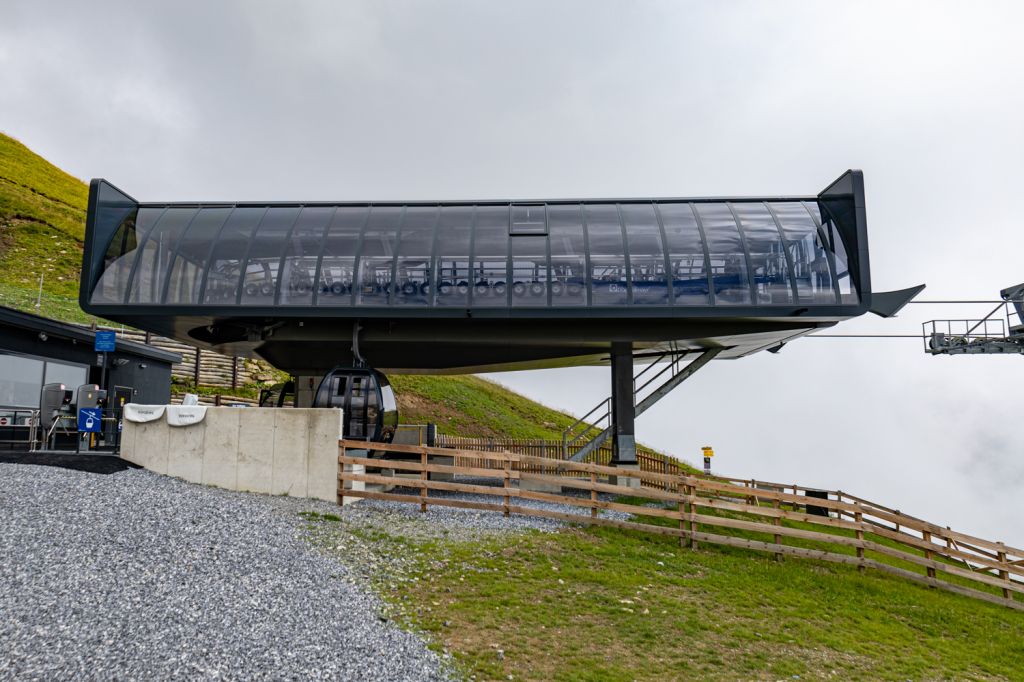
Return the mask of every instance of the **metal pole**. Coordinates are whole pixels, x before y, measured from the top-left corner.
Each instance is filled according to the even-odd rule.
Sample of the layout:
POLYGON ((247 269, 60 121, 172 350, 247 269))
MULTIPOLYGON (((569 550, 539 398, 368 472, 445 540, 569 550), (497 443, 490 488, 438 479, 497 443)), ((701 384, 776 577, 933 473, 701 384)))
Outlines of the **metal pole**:
POLYGON ((611 352, 612 387, 611 410, 613 433, 613 464, 637 464, 635 440, 635 397, 633 391, 633 366, 632 345, 628 342, 613 342, 611 352))

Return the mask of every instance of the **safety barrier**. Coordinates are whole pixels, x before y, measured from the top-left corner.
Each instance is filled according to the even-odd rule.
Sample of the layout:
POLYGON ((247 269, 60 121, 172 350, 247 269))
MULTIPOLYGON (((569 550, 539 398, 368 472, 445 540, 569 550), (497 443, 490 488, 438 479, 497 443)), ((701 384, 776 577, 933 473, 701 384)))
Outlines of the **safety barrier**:
POLYGON ((862 571, 871 568, 933 587, 1024 611, 1024 550, 953 531, 844 492, 832 500, 825 491, 779 484, 756 481, 634 470, 512 453, 402 445, 374 444, 375 453, 388 452, 399 460, 351 455, 353 449, 365 452, 366 442, 342 440, 339 444, 338 502, 349 496, 418 504, 424 513, 431 505, 537 516, 678 537, 681 544, 696 548, 701 543, 736 547, 773 554, 778 560, 787 555, 855 566, 862 571), (577 491, 585 496, 534 491, 519 485, 531 481, 577 491), (580 515, 521 504, 524 499, 580 507, 580 515), (431 496, 431 491, 492 496, 495 502, 470 501, 448 496, 431 496), (638 507, 618 499, 601 499, 598 494, 646 499, 657 505, 638 507), (635 520, 625 521, 601 517, 601 509, 632 513, 635 520), (649 484, 639 488, 614 483, 624 478, 639 478, 649 484), (459 482, 455 477, 470 477, 491 482, 459 482), (414 489, 415 493, 389 492, 396 488, 414 489), (353 489, 361 484, 380 489, 353 489))

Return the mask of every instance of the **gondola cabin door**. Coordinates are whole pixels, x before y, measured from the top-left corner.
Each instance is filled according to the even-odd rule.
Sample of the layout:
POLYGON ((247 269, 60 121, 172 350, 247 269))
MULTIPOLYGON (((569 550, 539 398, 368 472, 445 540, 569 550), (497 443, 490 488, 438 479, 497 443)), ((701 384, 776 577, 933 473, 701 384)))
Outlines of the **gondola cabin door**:
POLYGON ((372 370, 347 368, 340 368, 334 370, 324 377, 316 393, 314 407, 342 408, 343 412, 343 431, 346 438, 374 441, 389 440, 397 423, 397 412, 393 395, 389 383, 384 375, 372 370))

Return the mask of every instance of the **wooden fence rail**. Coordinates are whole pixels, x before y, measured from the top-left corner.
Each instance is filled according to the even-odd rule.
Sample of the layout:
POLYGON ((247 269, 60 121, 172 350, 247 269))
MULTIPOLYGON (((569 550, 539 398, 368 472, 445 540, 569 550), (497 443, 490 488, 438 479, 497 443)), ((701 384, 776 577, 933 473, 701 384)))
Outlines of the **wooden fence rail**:
POLYGON ((738 547, 772 554, 779 558, 788 555, 875 569, 926 585, 1024 611, 1024 550, 957 532, 842 492, 828 498, 808 497, 805 492, 820 490, 765 482, 652 471, 632 472, 592 462, 574 462, 527 454, 419 446, 374 444, 374 451, 386 451, 404 459, 366 458, 366 442, 342 440, 339 444, 338 498, 359 497, 417 504, 425 512, 430 505, 522 514, 678 537, 681 544, 696 548, 701 543, 738 547), (585 494, 572 495, 533 491, 519 484, 530 481, 553 484, 585 494), (524 501, 547 502, 579 508, 579 515, 524 504, 524 501), (656 505, 639 507, 599 495, 646 498, 656 505), (612 476, 640 478, 647 484, 638 488, 608 482, 612 476), (464 500, 430 491, 490 496, 491 502, 464 500), (602 509, 631 513, 635 520, 624 521, 601 516, 602 509), (376 490, 352 489, 352 482, 381 486, 376 490), (471 484, 453 477, 476 478, 471 484), (391 492, 396 487, 414 492, 391 492))

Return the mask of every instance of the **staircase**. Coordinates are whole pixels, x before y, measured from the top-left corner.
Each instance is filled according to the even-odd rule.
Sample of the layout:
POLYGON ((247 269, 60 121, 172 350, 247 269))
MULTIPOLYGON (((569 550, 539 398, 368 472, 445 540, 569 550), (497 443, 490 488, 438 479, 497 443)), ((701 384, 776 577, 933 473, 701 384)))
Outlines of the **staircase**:
MULTIPOLYGON (((640 415, 696 372, 721 352, 724 348, 714 348, 702 351, 669 351, 658 356, 633 378, 633 392, 636 417, 640 415), (697 358, 687 361, 690 356, 696 354, 697 358)), ((612 398, 608 397, 600 402, 590 411, 562 432, 562 458, 580 462, 607 441, 612 433, 612 398), (598 433, 573 455, 569 456, 570 447, 586 439, 599 429, 598 433)))

